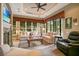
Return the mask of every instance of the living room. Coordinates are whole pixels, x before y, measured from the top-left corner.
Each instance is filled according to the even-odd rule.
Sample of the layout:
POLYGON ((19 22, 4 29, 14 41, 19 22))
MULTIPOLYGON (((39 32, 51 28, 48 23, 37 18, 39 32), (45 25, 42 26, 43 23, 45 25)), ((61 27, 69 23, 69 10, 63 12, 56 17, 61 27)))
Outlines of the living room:
MULTIPOLYGON (((17 50, 19 48, 26 50, 26 49, 31 50, 35 50, 31 52, 33 53, 29 53, 27 54, 28 56, 31 55, 39 55, 41 54, 39 50, 44 51, 46 49, 50 48, 49 50, 53 50, 52 55, 48 53, 49 52, 48 50, 47 50, 44 52, 42 53, 43 56, 64 56, 67 55, 67 56, 74 55, 79 55, 79 53, 77 53, 79 48, 78 49, 79 44, 78 46, 78 39, 77 41, 79 35, 78 30, 79 32, 79 12, 78 14, 79 10, 79 4, 77 3, 18 3, 20 4, 16 3, 12 3, 8 4, 0 4, 1 7, 0 12, 1 16, 0 17, 1 20, 0 25, 0 33, 1 31, 0 38, 1 38, 0 43, 2 45, 7 44, 12 47, 16 47, 17 48, 16 51, 16 52, 20 53, 18 55, 22 56, 24 55, 25 57, 25 54, 23 54, 21 53, 25 51, 19 52, 21 50, 17 50), (66 45, 65 48, 61 48, 64 47, 64 43, 60 43, 63 41, 65 42, 67 41, 67 42, 69 46, 66 45), (6 11, 6 9, 8 9, 7 14, 9 18, 7 18, 5 13, 6 11), (74 43, 75 44, 71 44, 71 42, 74 43), (73 42, 72 41, 75 39, 75 41, 73 42), (71 51, 70 49, 69 51, 70 47, 71 46, 71 49, 71 51), (75 48, 73 47, 72 46, 75 46, 75 48), (43 53, 45 54, 46 55, 43 55, 43 53), (2 24, 3 26, 3 27, 1 26, 2 24), (74 33, 75 31, 75 35, 74 33), (65 39, 69 39, 67 40, 65 39), (77 42, 75 42, 76 40, 77 42), (48 52, 45 52, 47 51, 48 51, 48 52), (41 7, 42 6, 44 7, 41 7), (74 51, 76 52, 73 52, 74 51)), ((11 53, 15 53, 15 51, 8 54, 4 54, 7 55, 12 55, 10 54, 15 55, 11 53)))

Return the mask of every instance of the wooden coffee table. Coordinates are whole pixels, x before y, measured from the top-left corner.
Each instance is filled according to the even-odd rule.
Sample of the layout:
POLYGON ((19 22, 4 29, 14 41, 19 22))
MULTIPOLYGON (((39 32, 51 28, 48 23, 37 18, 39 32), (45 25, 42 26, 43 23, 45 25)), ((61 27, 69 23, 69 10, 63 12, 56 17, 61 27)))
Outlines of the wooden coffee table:
POLYGON ((38 37, 34 38, 33 37, 29 37, 28 41, 27 39, 28 45, 29 48, 30 46, 31 41, 40 41, 43 45, 43 38, 42 37, 38 37))

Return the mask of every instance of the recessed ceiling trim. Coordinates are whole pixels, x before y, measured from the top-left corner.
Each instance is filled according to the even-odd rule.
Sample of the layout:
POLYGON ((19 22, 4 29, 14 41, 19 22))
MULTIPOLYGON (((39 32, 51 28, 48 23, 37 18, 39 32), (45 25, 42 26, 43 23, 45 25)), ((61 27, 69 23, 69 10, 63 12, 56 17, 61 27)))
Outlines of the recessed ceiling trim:
POLYGON ((23 3, 22 3, 17 6, 13 6, 16 4, 10 4, 12 11, 13 15, 19 15, 32 17, 36 18, 34 17, 39 18, 45 18, 52 14, 53 15, 59 10, 63 8, 69 4, 70 3, 54 3, 57 4, 50 9, 51 10, 47 9, 49 10, 43 13, 45 14, 37 15, 30 13, 24 13, 23 10, 23 3), (21 7, 20 12, 18 12, 15 10, 19 8, 18 7, 21 7))

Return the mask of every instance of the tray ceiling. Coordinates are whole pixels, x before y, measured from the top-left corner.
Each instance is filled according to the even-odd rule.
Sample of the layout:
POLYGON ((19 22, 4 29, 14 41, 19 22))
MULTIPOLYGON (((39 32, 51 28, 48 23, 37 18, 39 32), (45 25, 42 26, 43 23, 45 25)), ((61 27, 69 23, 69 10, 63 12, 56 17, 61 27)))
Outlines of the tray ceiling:
MULTIPOLYGON (((31 8, 33 7, 37 7, 35 3, 12 3, 10 4, 13 14, 15 15, 19 15, 31 17, 44 18, 50 15, 51 14, 55 13, 56 11, 66 6, 67 5, 69 4, 65 3, 47 3, 47 5, 42 7, 46 9, 45 10, 39 9, 38 13, 37 11, 37 8, 31 8)), ((42 3, 41 2, 41 4, 42 4, 42 3)))

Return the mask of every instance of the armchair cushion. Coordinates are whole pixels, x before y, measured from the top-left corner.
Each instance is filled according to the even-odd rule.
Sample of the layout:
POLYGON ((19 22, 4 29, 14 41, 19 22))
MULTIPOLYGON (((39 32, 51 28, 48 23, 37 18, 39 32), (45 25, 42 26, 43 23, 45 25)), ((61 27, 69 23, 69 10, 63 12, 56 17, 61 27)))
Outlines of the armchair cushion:
POLYGON ((10 50, 10 46, 7 44, 3 45, 1 47, 4 55, 8 53, 10 50))
POLYGON ((4 55, 3 52, 2 48, 0 46, 0 56, 3 56, 4 55))
POLYGON ((68 37, 68 39, 73 40, 78 40, 79 42, 79 32, 77 31, 73 31, 72 33, 71 31, 68 37))
POLYGON ((71 42, 67 39, 63 39, 64 42, 70 43, 71 42))

